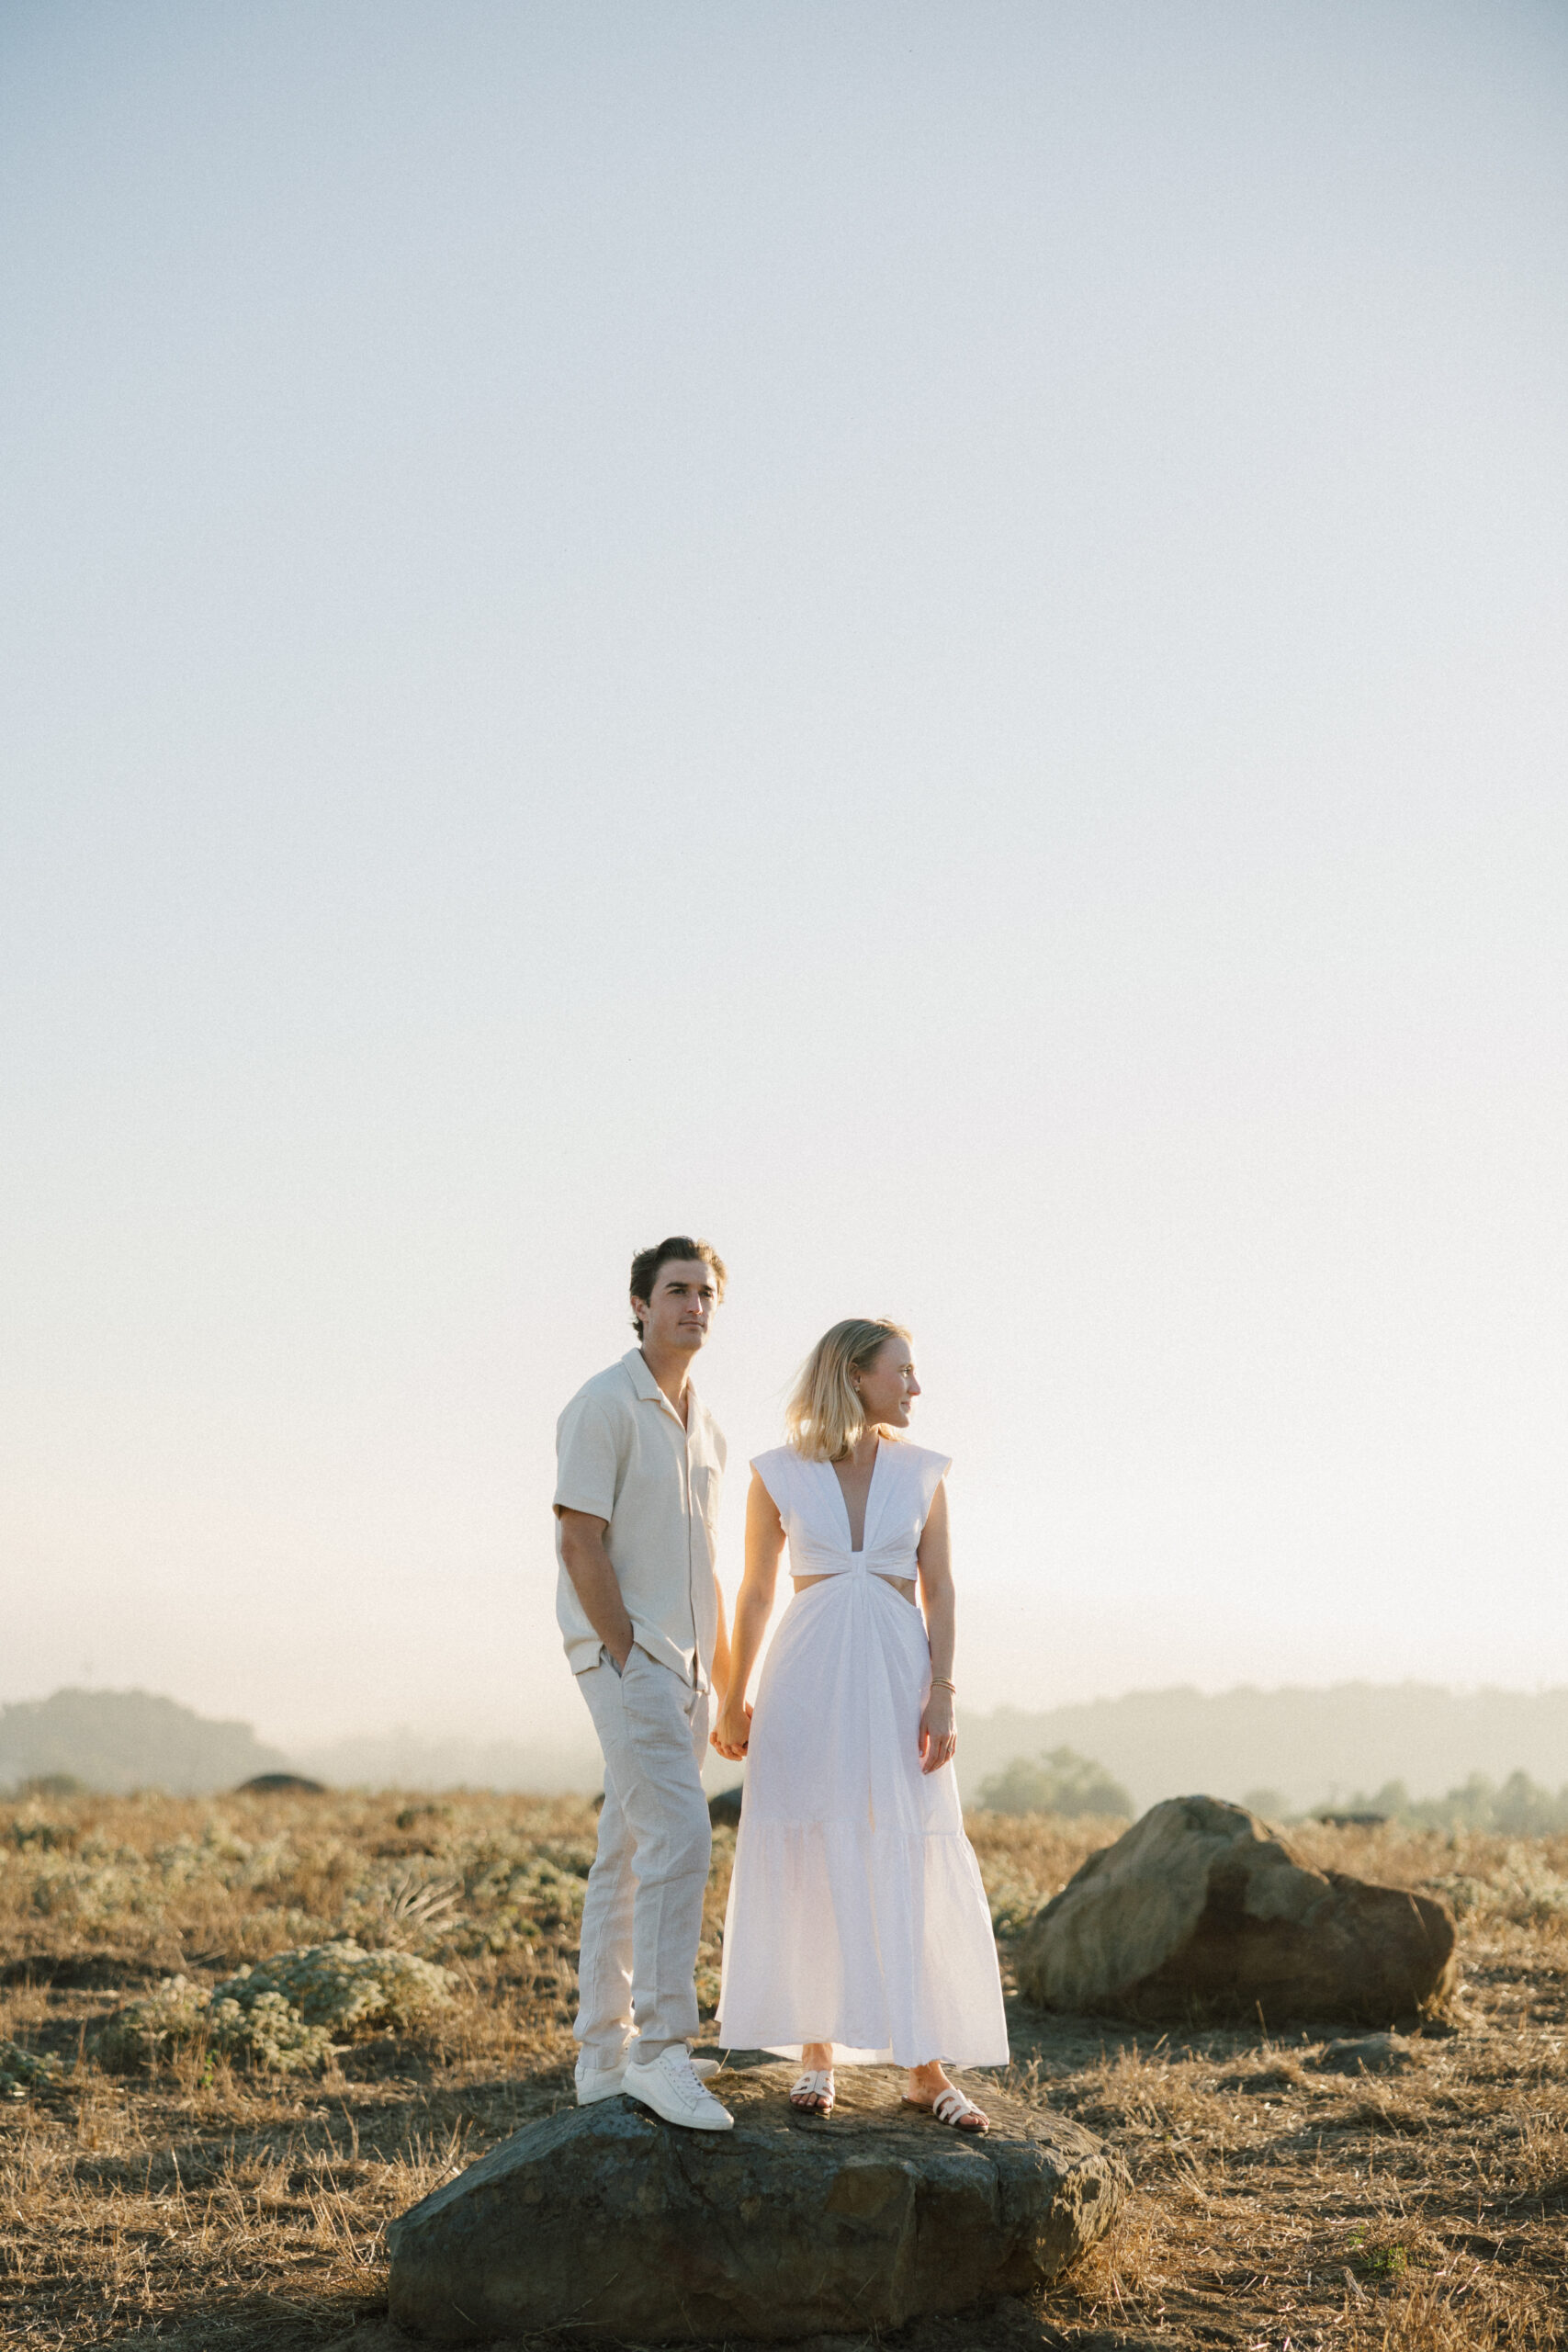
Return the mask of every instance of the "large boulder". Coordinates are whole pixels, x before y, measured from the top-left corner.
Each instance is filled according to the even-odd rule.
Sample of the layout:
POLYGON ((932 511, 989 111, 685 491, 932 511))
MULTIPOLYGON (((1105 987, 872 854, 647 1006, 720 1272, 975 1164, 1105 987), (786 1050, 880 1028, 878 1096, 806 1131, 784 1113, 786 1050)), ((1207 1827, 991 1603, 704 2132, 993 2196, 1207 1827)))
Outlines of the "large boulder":
POLYGON ((737 2120, 722 2136, 672 2128, 623 2098, 562 2112, 519 2132, 391 2224, 389 2314, 400 2326, 450 2343, 570 2330, 574 2337, 642 2342, 793 2338, 897 2326, 919 2314, 953 2312, 1003 2294, 1021 2295, 1054 2278, 1109 2228, 1123 2190, 1122 2167, 1087 2132, 976 2083, 994 2129, 971 2139, 897 2104, 903 2078, 883 2069, 840 2070, 838 2109, 829 2121, 795 2115, 785 2097, 794 2068, 769 2065, 725 2075, 715 2085, 737 2120))
POLYGON ((1156 1804, 1115 1843, 1094 1855, 1024 1928, 1015 1956, 1017 1981, 1025 1998, 1047 2007, 1164 2020, 1217 2018, 1330 2019, 1386 2026, 1441 2008, 1457 1979, 1452 1914, 1438 1901, 1313 1867, 1273 1830, 1238 1805, 1194 1795, 1156 1804))

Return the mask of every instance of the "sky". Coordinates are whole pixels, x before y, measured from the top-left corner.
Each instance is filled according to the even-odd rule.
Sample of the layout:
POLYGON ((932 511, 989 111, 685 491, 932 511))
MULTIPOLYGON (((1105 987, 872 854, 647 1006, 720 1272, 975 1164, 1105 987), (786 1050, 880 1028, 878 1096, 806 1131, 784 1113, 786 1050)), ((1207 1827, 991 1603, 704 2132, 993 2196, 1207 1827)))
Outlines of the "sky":
POLYGON ((1568 1679, 1568 1266, 1562 1171, 1568 1158, 1568 16, 1552 5, 922 0, 96 6, 0 5, 0 1558, 6 1595, 0 1701, 78 1682, 152 1688, 289 1741, 387 1729, 561 1739, 586 1728, 553 1624, 552 1428, 568 1396, 624 1348, 629 1256, 671 1229, 711 1238, 731 1284, 697 1380, 730 1440, 720 1569, 734 1598, 748 1456, 775 1442, 792 1372, 829 1322, 866 1312, 909 1323, 924 1388, 913 1434, 951 1454, 962 1704, 1043 1706, 1146 1686, 1422 1679, 1526 1688, 1568 1679))

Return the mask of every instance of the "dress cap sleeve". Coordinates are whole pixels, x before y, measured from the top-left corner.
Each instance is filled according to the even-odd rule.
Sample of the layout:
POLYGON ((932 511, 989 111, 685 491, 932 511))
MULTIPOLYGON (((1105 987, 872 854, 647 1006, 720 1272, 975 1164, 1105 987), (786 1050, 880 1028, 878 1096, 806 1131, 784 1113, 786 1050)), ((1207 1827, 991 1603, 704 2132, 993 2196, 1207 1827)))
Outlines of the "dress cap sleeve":
POLYGON ((952 1458, 927 1449, 918 1449, 918 1457, 912 1467, 918 1472, 920 1498, 920 1522, 922 1529, 929 1515, 938 1487, 952 1466, 952 1458))
POLYGON ((778 1447, 762 1453, 751 1459, 750 1466, 761 1481, 782 1517, 785 1508, 790 1484, 791 1454, 788 1447, 778 1447))

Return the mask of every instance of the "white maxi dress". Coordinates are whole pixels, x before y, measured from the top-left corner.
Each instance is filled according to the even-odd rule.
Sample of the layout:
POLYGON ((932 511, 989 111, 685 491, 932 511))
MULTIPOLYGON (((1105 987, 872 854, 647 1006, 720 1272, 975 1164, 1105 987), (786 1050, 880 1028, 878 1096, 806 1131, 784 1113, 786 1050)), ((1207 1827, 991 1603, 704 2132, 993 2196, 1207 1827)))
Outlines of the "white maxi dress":
POLYGON ((791 1574, 829 1579, 794 1595, 772 1641, 756 1695, 723 1952, 720 2027, 725 2044, 797 2056, 807 2040, 831 2042, 836 2064, 1005 2065, 1009 2050, 995 1941, 977 1862, 964 1834, 953 1767, 923 1775, 917 1742, 931 1672, 922 1614, 888 1579, 917 1576, 917 1549, 947 1457, 886 1438, 879 1443, 865 1507, 863 1550, 852 1551, 847 1506, 834 1469, 782 1446, 753 1461, 788 1535, 791 1574))

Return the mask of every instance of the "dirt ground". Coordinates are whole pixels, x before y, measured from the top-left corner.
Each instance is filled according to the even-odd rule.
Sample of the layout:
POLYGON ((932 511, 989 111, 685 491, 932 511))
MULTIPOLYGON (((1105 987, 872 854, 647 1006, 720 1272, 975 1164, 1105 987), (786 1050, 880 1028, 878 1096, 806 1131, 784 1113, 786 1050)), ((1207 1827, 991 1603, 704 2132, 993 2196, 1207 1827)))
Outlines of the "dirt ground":
MULTIPOLYGON (((0 1812, 0 2341, 19 2347, 157 2343, 186 2352, 300 2352, 324 2346, 409 2352, 385 2319, 384 2224, 407 2205, 517 2127, 570 2102, 576 1916, 594 1819, 577 1799, 290 1795, 202 1801, 34 1797, 0 1812), (449 1970, 449 1995, 416 2023, 343 2036, 320 2072, 279 2075, 197 2027, 140 2059, 101 2033, 166 1977, 184 1975, 194 1999, 244 1962, 347 1934, 366 1949, 411 1951, 449 1970)), ((1134 2189, 1112 2236, 1035 2307, 1015 2302, 882 2338, 891 2352, 1136 2351, 1136 2346, 1531 2352, 1568 2345, 1564 2208, 1568 2206, 1568 1842, 1311 1827, 1298 1840, 1315 1860, 1383 1883, 1436 1889, 1459 1911, 1465 1979, 1449 2031, 1398 2041, 1374 2072, 1349 2071, 1327 2028, 1159 2034, 1027 2009, 1010 1991, 1013 2092, 1083 2121, 1120 2151, 1134 2189)), ((975 1815, 970 1821, 1001 1940, 1115 1826, 975 1815)), ((712 2002, 732 1838, 717 1834, 700 1988, 712 2002)))

